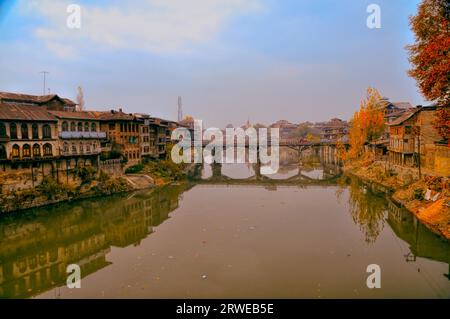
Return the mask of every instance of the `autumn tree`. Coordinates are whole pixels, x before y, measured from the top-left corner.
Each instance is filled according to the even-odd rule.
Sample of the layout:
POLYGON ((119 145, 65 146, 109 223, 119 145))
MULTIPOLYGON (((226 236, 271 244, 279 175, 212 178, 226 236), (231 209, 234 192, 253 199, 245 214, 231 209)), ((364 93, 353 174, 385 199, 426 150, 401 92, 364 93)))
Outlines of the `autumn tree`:
POLYGON ((382 98, 381 94, 376 89, 368 87, 365 99, 361 101, 359 111, 355 112, 350 122, 349 139, 350 148, 349 151, 348 158, 355 159, 361 156, 366 142, 371 142, 379 138, 383 133, 385 128, 384 117, 384 109, 380 107, 380 102, 382 98))
POLYGON ((410 55, 409 59, 412 65, 412 69, 407 73, 417 81, 418 87, 425 98, 436 103, 438 107, 436 119, 434 125, 444 139, 450 139, 450 32, 450 1, 446 0, 424 0, 419 6, 417 15, 410 17, 410 26, 415 34, 415 43, 407 47, 409 51, 410 55))

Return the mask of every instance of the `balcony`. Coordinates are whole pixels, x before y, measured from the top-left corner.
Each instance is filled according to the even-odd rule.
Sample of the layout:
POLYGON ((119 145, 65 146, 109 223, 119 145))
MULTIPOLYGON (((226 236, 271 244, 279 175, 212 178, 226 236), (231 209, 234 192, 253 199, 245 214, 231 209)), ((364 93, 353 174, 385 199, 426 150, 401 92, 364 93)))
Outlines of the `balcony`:
POLYGON ((77 132, 69 131, 64 131, 59 134, 60 139, 105 139, 106 137, 106 133, 104 132, 81 132, 75 131, 77 132))

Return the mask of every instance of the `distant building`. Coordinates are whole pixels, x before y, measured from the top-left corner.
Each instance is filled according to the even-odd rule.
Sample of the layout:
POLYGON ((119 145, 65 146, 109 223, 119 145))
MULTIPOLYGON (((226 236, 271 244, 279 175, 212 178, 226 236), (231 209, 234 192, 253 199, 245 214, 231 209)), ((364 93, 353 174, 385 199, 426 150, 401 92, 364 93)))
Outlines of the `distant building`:
POLYGON ((290 121, 284 120, 280 120, 270 125, 270 128, 278 128, 279 130, 279 134, 280 138, 287 138, 291 136, 295 131, 298 127, 298 125, 288 122, 290 121))
POLYGON ((324 123, 319 123, 318 125, 314 126, 320 130, 320 136, 322 141, 327 142, 335 142, 339 140, 342 142, 348 141, 348 137, 349 125, 347 121, 342 120, 338 118, 334 118, 329 121, 324 123))

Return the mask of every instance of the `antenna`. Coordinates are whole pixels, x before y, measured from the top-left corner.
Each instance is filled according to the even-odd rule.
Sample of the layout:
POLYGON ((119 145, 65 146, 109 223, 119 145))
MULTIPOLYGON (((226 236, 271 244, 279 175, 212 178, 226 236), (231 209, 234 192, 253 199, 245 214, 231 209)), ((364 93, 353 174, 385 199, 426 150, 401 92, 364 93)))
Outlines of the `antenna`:
POLYGON ((47 94, 46 93, 46 74, 48 74, 50 73, 46 71, 42 71, 38 73, 43 74, 43 95, 47 94))
POLYGON ((181 121, 183 119, 182 102, 182 97, 180 96, 178 96, 178 121, 181 121))

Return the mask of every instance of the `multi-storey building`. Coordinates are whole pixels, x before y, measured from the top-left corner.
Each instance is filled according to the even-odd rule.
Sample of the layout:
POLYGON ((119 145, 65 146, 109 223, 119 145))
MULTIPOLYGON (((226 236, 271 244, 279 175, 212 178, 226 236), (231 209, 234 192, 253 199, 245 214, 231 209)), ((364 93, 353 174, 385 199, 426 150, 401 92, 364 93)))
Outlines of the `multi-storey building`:
POLYGON ((165 157, 166 153, 166 145, 170 140, 170 136, 169 121, 163 119, 157 118, 150 118, 150 124, 151 136, 155 137, 155 150, 157 157, 165 157), (169 140, 166 138, 169 134, 169 140))
POLYGON ((143 123, 141 120, 132 114, 128 114, 119 109, 119 111, 112 110, 108 112, 97 112, 97 117, 100 122, 101 131, 106 133, 106 138, 110 140, 113 148, 117 148, 118 150, 127 161, 128 164, 135 164, 141 162, 141 145, 140 141, 141 135, 141 127, 143 123))
POLYGON ((10 104, 0 104, 0 159, 18 162, 32 160, 40 160, 44 158, 50 158, 57 155, 57 119, 43 108, 26 105, 22 105, 9 103, 10 104))
POLYGON ((432 106, 426 107, 417 106, 419 107, 407 111, 400 117, 389 124, 390 133, 389 148, 389 159, 390 163, 402 166, 416 167, 420 164, 422 168, 433 170, 435 165, 435 156, 436 144, 441 138, 437 131, 433 125, 436 113, 436 107, 432 106))
POLYGON ((320 129, 321 140, 325 142, 334 142, 339 139, 342 143, 348 140, 348 134, 349 126, 348 122, 342 120, 338 118, 334 118, 329 121, 325 123, 322 123, 316 127, 320 129))
POLYGON ((77 159, 82 158, 86 159, 88 161, 98 160, 98 156, 101 152, 101 144, 106 138, 106 133, 100 131, 100 122, 93 112, 82 111, 76 112, 52 111, 48 112, 58 119, 58 142, 59 153, 61 157, 77 161, 77 159))

